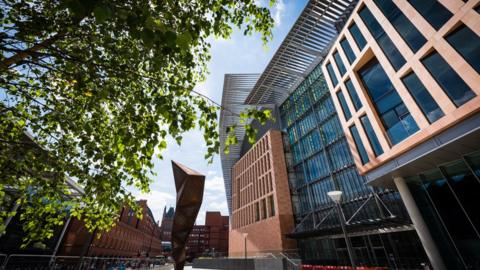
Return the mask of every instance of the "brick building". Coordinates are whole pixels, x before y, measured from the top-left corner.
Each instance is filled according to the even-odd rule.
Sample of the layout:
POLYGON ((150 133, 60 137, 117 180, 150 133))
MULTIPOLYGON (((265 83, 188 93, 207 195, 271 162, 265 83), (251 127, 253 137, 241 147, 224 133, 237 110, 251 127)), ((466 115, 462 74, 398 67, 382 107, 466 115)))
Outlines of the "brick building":
MULTIPOLYGON (((194 258, 204 254, 209 256, 226 254, 228 251, 228 246, 229 216, 222 216, 220 212, 214 211, 206 211, 205 225, 194 225, 187 241, 186 247, 188 256, 194 258)), ((163 218, 161 224, 161 240, 163 246, 171 246, 171 232, 174 214, 174 208, 171 206, 167 212, 165 207, 163 218)))
POLYGON ((147 200, 141 200, 137 202, 143 210, 143 219, 136 218, 134 212, 128 207, 123 207, 120 214, 119 219, 116 224, 109 232, 103 233, 99 238, 97 234, 90 234, 85 227, 82 222, 75 219, 71 221, 59 251, 59 255, 80 256, 84 254, 87 256, 110 257, 153 257, 161 254, 160 229, 156 222, 152 213, 147 204, 147 200))
POLYGON ((232 228, 229 239, 229 256, 234 257, 243 256, 245 251, 244 242, 246 236, 248 257, 260 253, 281 252, 290 249, 296 249, 295 241, 286 238, 286 234, 293 230, 293 218, 289 187, 281 132, 277 130, 270 130, 251 147, 238 161, 232 168, 232 228))

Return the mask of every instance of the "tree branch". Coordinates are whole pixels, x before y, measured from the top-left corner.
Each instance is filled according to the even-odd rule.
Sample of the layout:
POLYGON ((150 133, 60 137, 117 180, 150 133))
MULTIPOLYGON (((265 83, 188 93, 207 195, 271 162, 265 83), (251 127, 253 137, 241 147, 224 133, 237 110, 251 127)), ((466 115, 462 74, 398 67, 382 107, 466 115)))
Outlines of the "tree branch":
POLYGON ((21 51, 14 55, 8 58, 1 61, 0 64, 0 71, 3 70, 7 69, 12 65, 17 63, 30 56, 37 51, 47 47, 47 46, 52 44, 60 39, 61 39, 67 34, 64 32, 60 32, 47 39, 42 42, 35 45, 28 49, 21 51))

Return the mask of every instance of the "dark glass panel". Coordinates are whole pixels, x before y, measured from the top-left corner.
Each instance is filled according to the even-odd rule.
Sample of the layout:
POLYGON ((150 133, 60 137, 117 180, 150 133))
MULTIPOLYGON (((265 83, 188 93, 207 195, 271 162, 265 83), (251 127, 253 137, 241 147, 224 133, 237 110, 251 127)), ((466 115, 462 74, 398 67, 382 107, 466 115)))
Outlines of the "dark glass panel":
POLYGON ((346 39, 347 38, 343 38, 340 42, 340 44, 350 64, 354 62, 356 58, 356 57, 349 43, 346 39))
POLYGON ((418 126, 409 112, 381 66, 376 59, 373 59, 358 72, 372 100, 383 123, 392 144, 396 144, 409 136, 419 130, 418 126))
POLYGON ((466 159, 476 175, 477 175, 478 178, 480 178, 480 152, 473 154, 467 156, 466 159))
POLYGON ((443 58, 438 52, 434 51, 429 55, 422 60, 422 62, 432 75, 437 82, 443 89, 457 107, 459 107, 468 101, 476 96, 470 88, 461 78, 450 66, 443 58))
POLYGON ((435 170, 428 173, 425 173, 423 177, 423 185, 427 192, 446 227, 465 263, 471 267, 471 262, 476 258, 474 252, 478 252, 478 247, 480 247, 480 240, 471 223, 468 219, 447 181, 440 172, 439 170, 435 170))
POLYGON ((442 256, 447 267, 447 269, 463 269, 464 265, 461 258, 450 237, 448 231, 439 215, 425 187, 419 177, 415 176, 405 180, 418 208, 431 234, 435 236, 433 239, 442 256))
POLYGON ((328 63, 326 67, 333 85, 336 86, 338 84, 338 80, 331 64, 332 63, 328 63))
POLYGON ((363 35, 356 24, 352 24, 349 28, 349 30, 355 41, 360 51, 365 47, 367 42, 366 41, 363 35))
POLYGON ((353 138, 356 145, 357 151, 359 154, 363 165, 364 164, 365 164, 370 161, 369 160, 367 153, 364 147, 363 143, 361 139, 358 131, 355 125, 353 125, 350 127, 350 131, 351 133, 353 138))
POLYGON ((383 154, 383 150, 379 142, 375 132, 367 116, 365 115, 360 118, 361 121, 370 143, 373 149, 376 156, 383 154))
POLYGON ((375 39, 387 58, 390 62, 395 70, 397 70, 405 64, 405 60, 392 41, 385 32, 381 26, 367 7, 365 5, 359 13, 360 16, 371 33, 374 38, 375 39))
POLYGON ((358 110, 363 106, 360 99, 359 98, 356 90, 353 85, 352 81, 350 79, 345 82, 345 85, 353 103, 356 110, 358 110))
POLYGON ((333 55, 335 62, 340 72, 341 76, 342 76, 346 73, 346 69, 344 64, 340 56, 338 51, 336 51, 333 55))
POLYGON ((407 0, 423 17, 425 19, 437 30, 439 30, 453 15, 449 10, 436 0, 407 0))
MULTIPOLYGON (((463 160, 461 160, 448 165, 443 167, 445 173, 448 177, 449 183, 454 192, 464 208, 477 231, 480 231, 480 212, 478 208, 478 196, 480 193, 480 183, 472 173, 463 160)), ((480 249, 478 253, 480 257, 480 249)))
POLYGON ((402 12, 393 2, 392 0, 374 0, 374 1, 393 26, 406 42, 411 49, 415 52, 419 50, 426 42, 425 38, 402 12))
POLYGON ((402 80, 408 90, 430 123, 432 123, 444 116, 444 113, 418 78, 415 73, 411 72, 411 73, 404 77, 402 80))
POLYGON ((338 91, 340 92, 337 92, 337 97, 339 101, 342 108, 342 110, 347 122, 351 117, 351 113, 349 109, 342 91, 338 91))
POLYGON ((460 53, 469 64, 480 74, 480 37, 468 27, 464 25, 462 25, 444 38, 454 47, 456 51, 460 53))

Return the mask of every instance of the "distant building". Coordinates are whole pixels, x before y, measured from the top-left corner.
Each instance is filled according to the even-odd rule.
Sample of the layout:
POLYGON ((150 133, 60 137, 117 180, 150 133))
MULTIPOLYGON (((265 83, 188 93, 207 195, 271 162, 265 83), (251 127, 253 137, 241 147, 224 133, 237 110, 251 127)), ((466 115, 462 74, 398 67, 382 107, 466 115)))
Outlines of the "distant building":
MULTIPOLYGON (((173 224, 174 213, 175 213, 174 207, 170 207, 167 212, 167 208, 165 206, 163 213, 160 229, 160 238, 163 242, 167 242, 171 243, 171 233, 173 224)), ((171 244, 170 245, 170 250, 171 248, 171 244)))
POLYGON ((110 257, 153 257, 161 254, 160 228, 156 222, 146 200, 141 200, 137 202, 142 209, 143 213, 143 219, 138 219, 135 215, 134 211, 127 207, 123 207, 116 225, 108 232, 104 233, 99 237, 95 232, 93 235, 89 233, 81 221, 75 219, 71 221, 59 251, 59 255, 79 256, 83 255, 87 256, 110 257))
MULTIPOLYGON (((205 225, 194 225, 186 244, 187 255, 192 258, 200 256, 204 253, 206 256, 225 255, 228 251, 228 246, 229 216, 222 216, 220 212, 212 211, 206 211, 205 225)), ((160 228, 161 232, 161 239, 165 254, 168 255, 171 250, 166 250, 171 247, 171 230, 175 211, 173 207, 170 207, 168 211, 165 208, 160 228)))
POLYGON ((295 240, 285 238, 294 228, 294 222, 285 159, 283 151, 282 133, 277 130, 270 130, 253 145, 234 165, 232 171, 232 230, 230 230, 229 249, 229 256, 234 257, 244 256, 245 248, 245 236, 247 243, 247 250, 248 256, 254 256, 260 253, 277 253, 296 248, 295 240))

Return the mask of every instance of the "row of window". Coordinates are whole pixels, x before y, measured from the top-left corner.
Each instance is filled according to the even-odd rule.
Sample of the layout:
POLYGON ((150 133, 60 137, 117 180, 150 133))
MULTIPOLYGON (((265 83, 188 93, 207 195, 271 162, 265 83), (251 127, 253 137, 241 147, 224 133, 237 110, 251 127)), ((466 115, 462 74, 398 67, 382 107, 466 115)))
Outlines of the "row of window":
MULTIPOLYGON (((375 58, 360 69, 358 74, 369 96, 372 101, 384 127, 391 145, 395 145, 419 130, 418 126, 383 69, 375 58)), ((420 60, 432 76, 457 107, 462 105, 476 96, 470 88, 462 79, 448 64, 438 52, 433 51, 420 60)), ((391 0, 374 0, 375 3, 414 52, 418 51, 426 42, 425 38, 391 0)), ((445 36, 445 40, 478 72, 480 72, 480 37, 466 26, 462 24, 449 34, 445 36)), ((432 123, 445 115, 427 89, 412 70, 401 79, 403 83, 429 122, 432 123)), ((359 10, 359 15, 396 71, 404 65, 406 61, 368 8, 364 6, 359 10)), ((431 15, 427 19, 437 31, 452 15, 444 6, 434 0, 429 1, 408 1, 423 15, 431 15)), ((362 115, 361 122, 370 144, 376 156, 381 155, 383 150, 367 117, 362 115)), ((359 132, 356 126, 352 125, 350 130, 361 159, 364 164, 369 161, 368 156, 360 138, 359 132)), ((345 86, 356 112, 363 106, 351 81, 348 77, 345 82, 345 86)), ((365 38, 354 23, 348 28, 360 51, 366 46, 365 38)), ((347 122, 351 118, 352 114, 343 91, 339 90, 336 95, 347 122)), ((344 37, 339 43, 350 64, 355 61, 355 55, 348 41, 344 37)), ((342 78, 345 73, 346 69, 337 49, 331 55, 342 78)), ((331 81, 334 86, 339 84, 331 62, 325 65, 331 81)))
POLYGON ((276 215, 274 196, 270 195, 268 197, 249 205, 242 209, 233 213, 232 218, 232 224, 233 228, 238 228, 243 227, 256 222, 272 217, 276 215))

